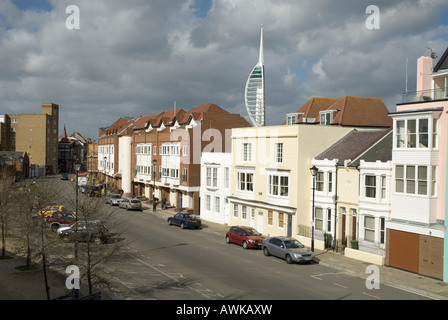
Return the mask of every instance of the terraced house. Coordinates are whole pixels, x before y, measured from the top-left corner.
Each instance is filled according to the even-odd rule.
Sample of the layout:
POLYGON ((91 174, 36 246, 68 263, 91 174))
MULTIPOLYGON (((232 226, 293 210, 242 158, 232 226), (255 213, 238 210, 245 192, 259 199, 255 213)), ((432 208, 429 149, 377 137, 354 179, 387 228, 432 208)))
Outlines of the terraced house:
POLYGON ((178 208, 188 208, 198 214, 200 205, 200 169, 202 152, 225 152, 230 150, 230 129, 237 127, 250 127, 249 123, 238 114, 232 114, 214 104, 206 104, 195 107, 188 111, 179 109, 148 116, 142 116, 131 119, 120 119, 112 126, 106 130, 107 134, 101 137, 98 154, 99 172, 103 171, 109 180, 127 196, 143 196, 152 200, 154 196, 160 201, 164 196, 168 206, 178 208))
MULTIPOLYGON (((312 178, 310 171, 312 159, 326 150, 353 130, 379 129, 384 130, 390 127, 392 123, 386 107, 379 98, 357 97, 345 96, 339 99, 312 98, 295 112, 287 115, 283 125, 257 128, 242 128, 232 130, 232 143, 233 165, 231 173, 231 187, 229 199, 230 211, 230 224, 251 225, 260 232, 271 235, 288 235, 296 237, 306 245, 310 245, 312 240, 312 225, 318 225, 313 221, 312 208, 312 178)), ((325 222, 331 226, 335 220, 334 207, 330 213, 330 221, 325 222)), ((323 183, 329 184, 332 177, 325 171, 323 183)), ((315 243, 323 248, 324 244, 323 238, 318 238, 315 243)))

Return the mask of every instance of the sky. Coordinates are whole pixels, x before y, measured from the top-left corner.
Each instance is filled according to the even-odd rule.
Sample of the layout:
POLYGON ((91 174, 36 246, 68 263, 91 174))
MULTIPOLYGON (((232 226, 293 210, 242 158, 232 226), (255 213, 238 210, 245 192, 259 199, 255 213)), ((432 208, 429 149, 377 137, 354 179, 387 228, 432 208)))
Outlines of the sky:
POLYGON ((231 113, 237 113, 247 118, 244 96, 246 80, 258 60, 261 23, 264 31, 264 47, 266 114, 266 125, 280 125, 288 113, 294 112, 311 97, 340 98, 345 95, 380 97, 391 111, 401 102, 403 91, 416 91, 416 69, 417 59, 430 53, 428 47, 434 50, 440 58, 448 46, 448 3, 444 0, 343 0, 130 0, 0 0, 0 114, 40 113, 42 103, 54 102, 60 106, 60 134, 65 123, 68 133, 77 132, 97 140, 99 127, 108 127, 121 117, 144 116, 172 110, 175 106, 187 111, 197 105, 214 103, 231 113), (66 10, 75 4, 78 11, 66 10), (378 10, 366 10, 373 4, 378 10))

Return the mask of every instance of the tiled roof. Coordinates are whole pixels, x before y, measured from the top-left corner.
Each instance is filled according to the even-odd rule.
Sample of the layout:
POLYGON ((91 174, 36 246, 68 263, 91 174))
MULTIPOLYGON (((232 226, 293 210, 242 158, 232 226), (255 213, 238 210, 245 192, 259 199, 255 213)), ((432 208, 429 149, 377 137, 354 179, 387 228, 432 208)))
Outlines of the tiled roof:
POLYGON ((380 98, 344 96, 328 108, 330 110, 338 110, 333 118, 332 125, 369 127, 392 127, 392 120, 388 115, 388 110, 380 98))
POLYGON ((322 160, 327 159, 329 160, 338 159, 338 165, 343 165, 345 160, 353 160, 387 133, 390 131, 386 130, 357 130, 355 129, 349 133, 333 145, 323 152, 314 158, 317 160, 322 160))
MULTIPOLYGON (((325 98, 312 97, 294 113, 299 113, 297 118, 296 123, 301 123, 303 118, 313 118, 316 120, 312 123, 319 123, 319 112, 328 109, 331 105, 337 101, 337 99, 325 98)), ((282 125, 286 125, 286 119, 282 124, 282 125)))
MULTIPOLYGON (((333 112, 333 120, 330 125, 361 127, 381 127, 388 128, 392 126, 392 120, 388 114, 389 111, 380 98, 349 96, 344 96, 340 99, 320 98, 314 97, 310 99, 296 111, 298 115, 296 123, 320 124, 320 112, 328 110, 333 112)), ((282 125, 286 124, 285 120, 282 125)))

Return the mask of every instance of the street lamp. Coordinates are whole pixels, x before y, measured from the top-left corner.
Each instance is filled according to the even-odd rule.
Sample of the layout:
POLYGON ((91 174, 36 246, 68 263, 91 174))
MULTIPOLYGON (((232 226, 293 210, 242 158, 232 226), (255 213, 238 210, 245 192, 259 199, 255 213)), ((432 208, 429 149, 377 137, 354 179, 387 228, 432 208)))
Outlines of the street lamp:
POLYGON ((155 159, 153 159, 153 211, 156 211, 156 207, 155 194, 155 186, 156 174, 156 170, 157 160, 155 159))
POLYGON ((315 192, 316 176, 318 172, 318 168, 317 167, 313 165, 313 167, 309 169, 313 178, 313 188, 312 207, 312 234, 311 251, 314 251, 314 233, 315 215, 315 192))
MULTIPOLYGON (((78 187, 79 189, 78 183, 78 179, 79 171, 81 167, 81 164, 78 159, 77 159, 74 164, 74 169, 76 173, 76 187, 75 214, 75 232, 79 231, 78 230, 78 187)), ((76 235, 75 246, 75 257, 77 260, 78 250, 78 238, 76 235)))

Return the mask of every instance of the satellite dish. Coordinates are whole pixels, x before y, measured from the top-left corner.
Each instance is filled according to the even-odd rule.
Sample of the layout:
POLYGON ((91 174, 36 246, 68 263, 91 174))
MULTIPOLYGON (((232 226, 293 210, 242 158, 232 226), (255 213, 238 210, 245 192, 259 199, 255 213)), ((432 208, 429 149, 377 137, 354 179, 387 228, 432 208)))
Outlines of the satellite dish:
POLYGON ((437 55, 432 48, 427 47, 430 51, 430 56, 432 59, 436 59, 438 57, 437 55))

